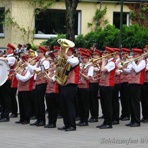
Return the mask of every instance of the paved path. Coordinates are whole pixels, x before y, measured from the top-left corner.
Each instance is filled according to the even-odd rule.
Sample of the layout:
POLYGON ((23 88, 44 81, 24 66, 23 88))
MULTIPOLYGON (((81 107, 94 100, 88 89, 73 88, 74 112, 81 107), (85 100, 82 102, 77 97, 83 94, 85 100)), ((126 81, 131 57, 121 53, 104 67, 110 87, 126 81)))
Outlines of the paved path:
MULTIPOLYGON (((133 127, 133 128, 124 126, 126 125, 124 124, 129 122, 128 121, 124 121, 120 122, 120 124, 113 127, 113 129, 98 129, 97 130, 96 125, 100 124, 104 121, 100 118, 99 123, 92 123, 87 127, 79 127, 78 126, 77 131, 70 132, 60 131, 56 129, 58 128, 52 129, 46 129, 42 127, 38 127, 27 125, 21 125, 15 124, 15 121, 19 119, 17 118, 11 118, 11 121, 7 123, 0 123, 0 148, 115 148, 119 147, 122 148, 126 147, 131 148, 137 148, 148 147, 148 124, 144 123, 139 127, 133 127)), ((57 127, 62 126, 63 126, 62 119, 58 119, 57 127)), ((31 120, 32 123, 35 120, 31 120)))

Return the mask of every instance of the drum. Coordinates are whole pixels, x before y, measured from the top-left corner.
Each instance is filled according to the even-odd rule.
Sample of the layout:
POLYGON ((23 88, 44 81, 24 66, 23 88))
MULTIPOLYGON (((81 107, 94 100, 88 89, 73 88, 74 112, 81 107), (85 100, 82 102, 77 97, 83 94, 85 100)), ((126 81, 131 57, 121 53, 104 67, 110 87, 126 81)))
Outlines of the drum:
POLYGON ((4 84, 8 78, 9 72, 10 69, 8 64, 6 64, 8 63, 2 60, 0 60, 0 86, 4 84))

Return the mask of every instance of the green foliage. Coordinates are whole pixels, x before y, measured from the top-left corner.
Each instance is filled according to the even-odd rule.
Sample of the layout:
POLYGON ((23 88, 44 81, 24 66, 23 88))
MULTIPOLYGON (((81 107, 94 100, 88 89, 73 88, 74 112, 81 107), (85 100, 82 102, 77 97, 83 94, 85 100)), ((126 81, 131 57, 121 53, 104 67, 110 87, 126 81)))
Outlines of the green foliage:
POLYGON ((98 26, 104 25, 102 26, 104 26, 108 24, 108 20, 104 18, 106 17, 104 17, 107 11, 107 7, 106 6, 103 10, 99 9, 96 10, 95 15, 93 18, 93 20, 90 24, 90 22, 88 23, 88 27, 91 27, 92 30, 96 30, 98 26))
MULTIPOLYGON (((116 28, 115 27, 115 26, 108 25, 104 28, 99 27, 95 30, 97 31, 92 31, 85 35, 79 34, 75 40, 75 47, 79 48, 89 48, 95 43, 97 44, 97 48, 103 50, 104 50, 105 46, 116 47, 118 48, 119 46, 119 38, 120 30, 116 28)), ((123 25, 122 43, 122 47, 131 48, 144 48, 147 43, 148 45, 148 28, 143 27, 136 24, 129 26, 123 25)), ((58 37, 54 38, 50 38, 48 41, 44 42, 44 45, 49 45, 51 46, 58 45, 57 40, 60 38, 64 38, 64 36, 62 35, 58 35, 58 37)))
POLYGON ((36 51, 38 47, 37 45, 32 45, 31 48, 32 50, 36 51))

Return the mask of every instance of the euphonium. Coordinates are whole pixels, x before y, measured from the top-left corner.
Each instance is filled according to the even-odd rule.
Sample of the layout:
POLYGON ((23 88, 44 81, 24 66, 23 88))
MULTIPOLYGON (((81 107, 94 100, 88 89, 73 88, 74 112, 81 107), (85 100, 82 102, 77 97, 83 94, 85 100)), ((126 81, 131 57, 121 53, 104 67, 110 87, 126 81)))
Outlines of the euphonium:
POLYGON ((65 59, 63 54, 66 53, 67 53, 67 52, 70 47, 74 47, 75 45, 72 41, 65 39, 59 39, 57 42, 59 43, 61 47, 61 51, 57 61, 57 66, 55 74, 55 78, 58 84, 63 85, 64 85, 66 81, 68 76, 68 72, 70 71, 71 66, 68 62, 67 64, 67 60, 65 59))

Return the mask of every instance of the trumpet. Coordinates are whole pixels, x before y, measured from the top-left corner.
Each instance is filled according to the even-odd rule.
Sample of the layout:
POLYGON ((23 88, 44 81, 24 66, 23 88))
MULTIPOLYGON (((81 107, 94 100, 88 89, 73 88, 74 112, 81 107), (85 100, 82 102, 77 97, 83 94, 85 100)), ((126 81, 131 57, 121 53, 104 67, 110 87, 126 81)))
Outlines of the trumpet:
POLYGON ((94 58, 90 61, 94 63, 98 61, 98 60, 102 60, 103 58, 107 58, 109 56, 115 55, 117 53, 115 52, 113 53, 111 53, 101 57, 97 58, 94 58))
POLYGON ((148 54, 146 53, 142 54, 142 55, 132 59, 128 58, 130 59, 124 62, 121 62, 121 65, 124 66, 130 63, 131 62, 135 61, 141 58, 143 58, 148 54))

